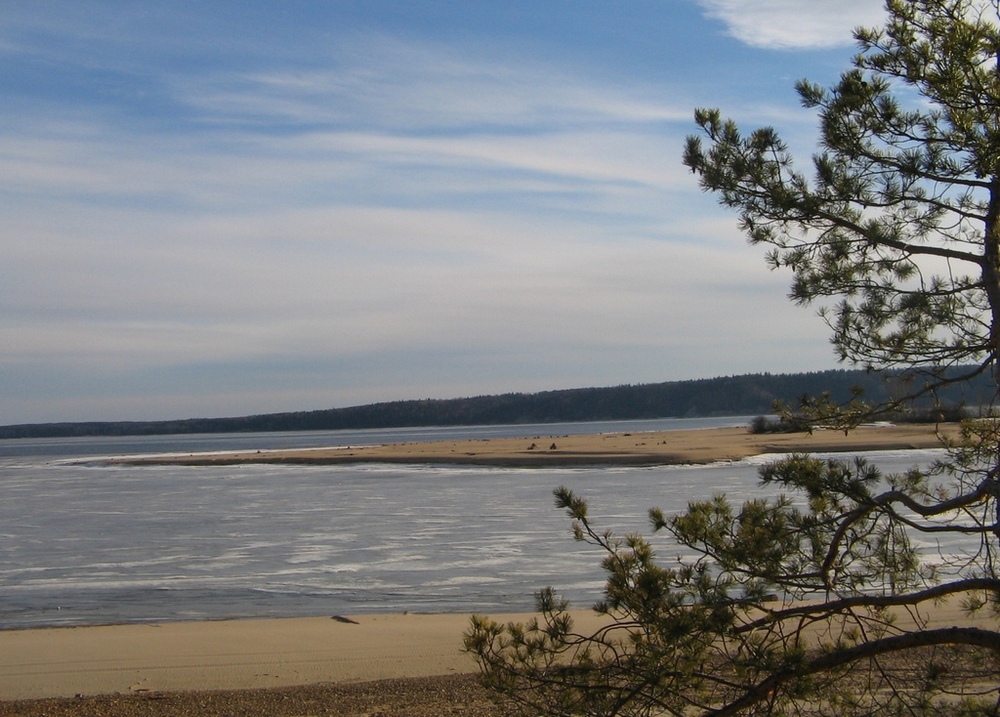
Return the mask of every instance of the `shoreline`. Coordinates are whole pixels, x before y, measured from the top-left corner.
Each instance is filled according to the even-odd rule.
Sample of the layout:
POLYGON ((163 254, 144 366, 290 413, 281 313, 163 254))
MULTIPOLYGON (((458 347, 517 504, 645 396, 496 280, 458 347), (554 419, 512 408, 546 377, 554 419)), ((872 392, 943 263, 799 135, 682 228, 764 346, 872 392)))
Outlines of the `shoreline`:
POLYGON ((290 449, 113 457, 96 461, 104 465, 150 466, 154 465, 220 466, 250 464, 334 465, 365 463, 474 465, 498 467, 637 466, 699 464, 738 460, 764 454, 924 449, 942 447, 942 438, 954 438, 959 430, 956 424, 888 424, 862 426, 846 434, 842 431, 820 430, 810 433, 753 434, 745 427, 576 435, 532 435, 516 438, 471 439, 322 448, 290 449))

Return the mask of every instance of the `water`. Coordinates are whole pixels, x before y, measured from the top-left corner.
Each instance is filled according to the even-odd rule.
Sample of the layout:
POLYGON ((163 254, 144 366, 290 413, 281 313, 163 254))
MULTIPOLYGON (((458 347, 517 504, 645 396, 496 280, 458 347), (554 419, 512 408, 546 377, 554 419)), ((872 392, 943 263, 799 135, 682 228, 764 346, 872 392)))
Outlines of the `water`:
MULTIPOLYGON (((692 500, 723 491, 736 501, 761 494, 756 481, 757 460, 700 467, 519 469, 448 466, 105 466, 88 459, 106 455, 339 445, 465 437, 583 433, 742 424, 743 419, 313 433, 0 441, 0 628, 193 619, 294 616, 376 612, 499 612, 531 610, 534 591, 551 584, 578 606, 588 606, 601 595, 600 553, 572 539, 569 520, 553 507, 552 491, 563 484, 587 498, 598 524, 620 532, 648 531, 645 514, 652 505, 674 513, 692 500)), ((877 455, 888 470, 903 470, 916 462, 914 451, 877 455)))

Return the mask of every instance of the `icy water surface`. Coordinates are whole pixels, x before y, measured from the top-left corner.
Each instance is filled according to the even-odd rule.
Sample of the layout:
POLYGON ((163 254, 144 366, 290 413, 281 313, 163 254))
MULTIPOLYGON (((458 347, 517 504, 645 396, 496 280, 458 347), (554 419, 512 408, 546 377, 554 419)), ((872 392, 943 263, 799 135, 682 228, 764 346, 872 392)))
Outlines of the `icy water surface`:
MULTIPOLYGON (((7 443, 0 453, 0 628, 162 620, 311 615, 374 612, 494 612, 532 609, 534 591, 551 584, 580 607, 597 600, 602 582, 598 553, 572 539, 569 520, 553 506, 552 490, 563 484, 589 499, 594 519, 617 532, 648 531, 645 516, 652 505, 674 513, 690 501, 723 491, 736 501, 758 494, 756 461, 702 467, 523 469, 446 466, 107 466, 70 460, 93 455, 194 450, 192 440, 203 450, 236 450, 262 444, 260 436, 233 439, 184 437, 25 442, 20 452, 7 443)), ((914 464, 916 452, 878 454, 880 463, 895 471, 914 464)), ((282 439, 300 446, 303 439, 276 436, 265 447, 282 447, 282 439)))

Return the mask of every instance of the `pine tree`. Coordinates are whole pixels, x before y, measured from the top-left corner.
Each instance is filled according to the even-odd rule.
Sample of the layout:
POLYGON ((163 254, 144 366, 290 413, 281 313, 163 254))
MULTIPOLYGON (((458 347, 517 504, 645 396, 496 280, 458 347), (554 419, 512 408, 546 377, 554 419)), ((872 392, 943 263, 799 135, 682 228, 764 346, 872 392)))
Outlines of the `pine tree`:
MULTIPOLYGON (((556 492, 556 503, 572 516, 576 538, 602 548, 607 579, 602 602, 596 606, 607 626, 594 634, 576 634, 567 605, 550 589, 537 595, 539 617, 524 626, 475 617, 464 642, 483 668, 483 680, 525 714, 569 715, 1000 714, 1000 575, 1000 423, 989 415, 963 424, 962 436, 933 467, 887 476, 866 462, 791 456, 761 469, 761 480, 776 489, 776 497, 735 506, 722 495, 690 504, 686 512, 672 517, 649 511, 656 538, 616 535, 595 528, 584 500, 564 488, 556 492), (930 619, 942 599, 985 617, 975 626, 937 626, 930 619), (958 538, 964 552, 958 561, 939 565, 920 546, 958 538), (652 545, 664 536, 669 554, 689 557, 657 560, 652 545)), ((809 176, 796 170, 787 147, 771 127, 744 134, 716 109, 695 111, 701 134, 688 139, 683 160, 722 204, 736 210, 751 244, 767 246, 769 265, 793 272, 792 301, 819 305, 840 360, 871 369, 901 371, 915 377, 905 399, 987 371, 1000 378, 997 348, 1000 331, 1000 10, 997 0, 888 0, 885 28, 856 31, 860 50, 849 69, 829 90, 804 81, 796 86, 804 106, 819 112, 820 144, 809 176)), ((849 427, 880 408, 857 401, 846 407, 807 401, 800 417, 849 427)))

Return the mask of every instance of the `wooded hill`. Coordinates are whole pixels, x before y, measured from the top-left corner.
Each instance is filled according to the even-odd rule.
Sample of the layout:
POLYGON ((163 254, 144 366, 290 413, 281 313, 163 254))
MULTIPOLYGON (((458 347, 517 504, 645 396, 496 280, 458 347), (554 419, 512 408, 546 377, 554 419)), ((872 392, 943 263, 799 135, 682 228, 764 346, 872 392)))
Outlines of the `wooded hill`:
MULTIPOLYGON (((354 429, 426 426, 506 424, 767 414, 778 399, 794 404, 802 395, 829 392, 833 400, 849 400, 853 386, 862 387, 866 400, 881 401, 900 389, 891 378, 858 370, 833 370, 820 372, 788 374, 754 374, 698 380, 482 396, 465 398, 410 400, 378 403, 351 407, 224 418, 203 418, 140 422, 88 422, 29 424, 0 426, 0 438, 142 435, 354 429)), ((992 394, 986 379, 977 384, 952 387, 948 393, 937 397, 946 406, 979 406, 992 394)))

